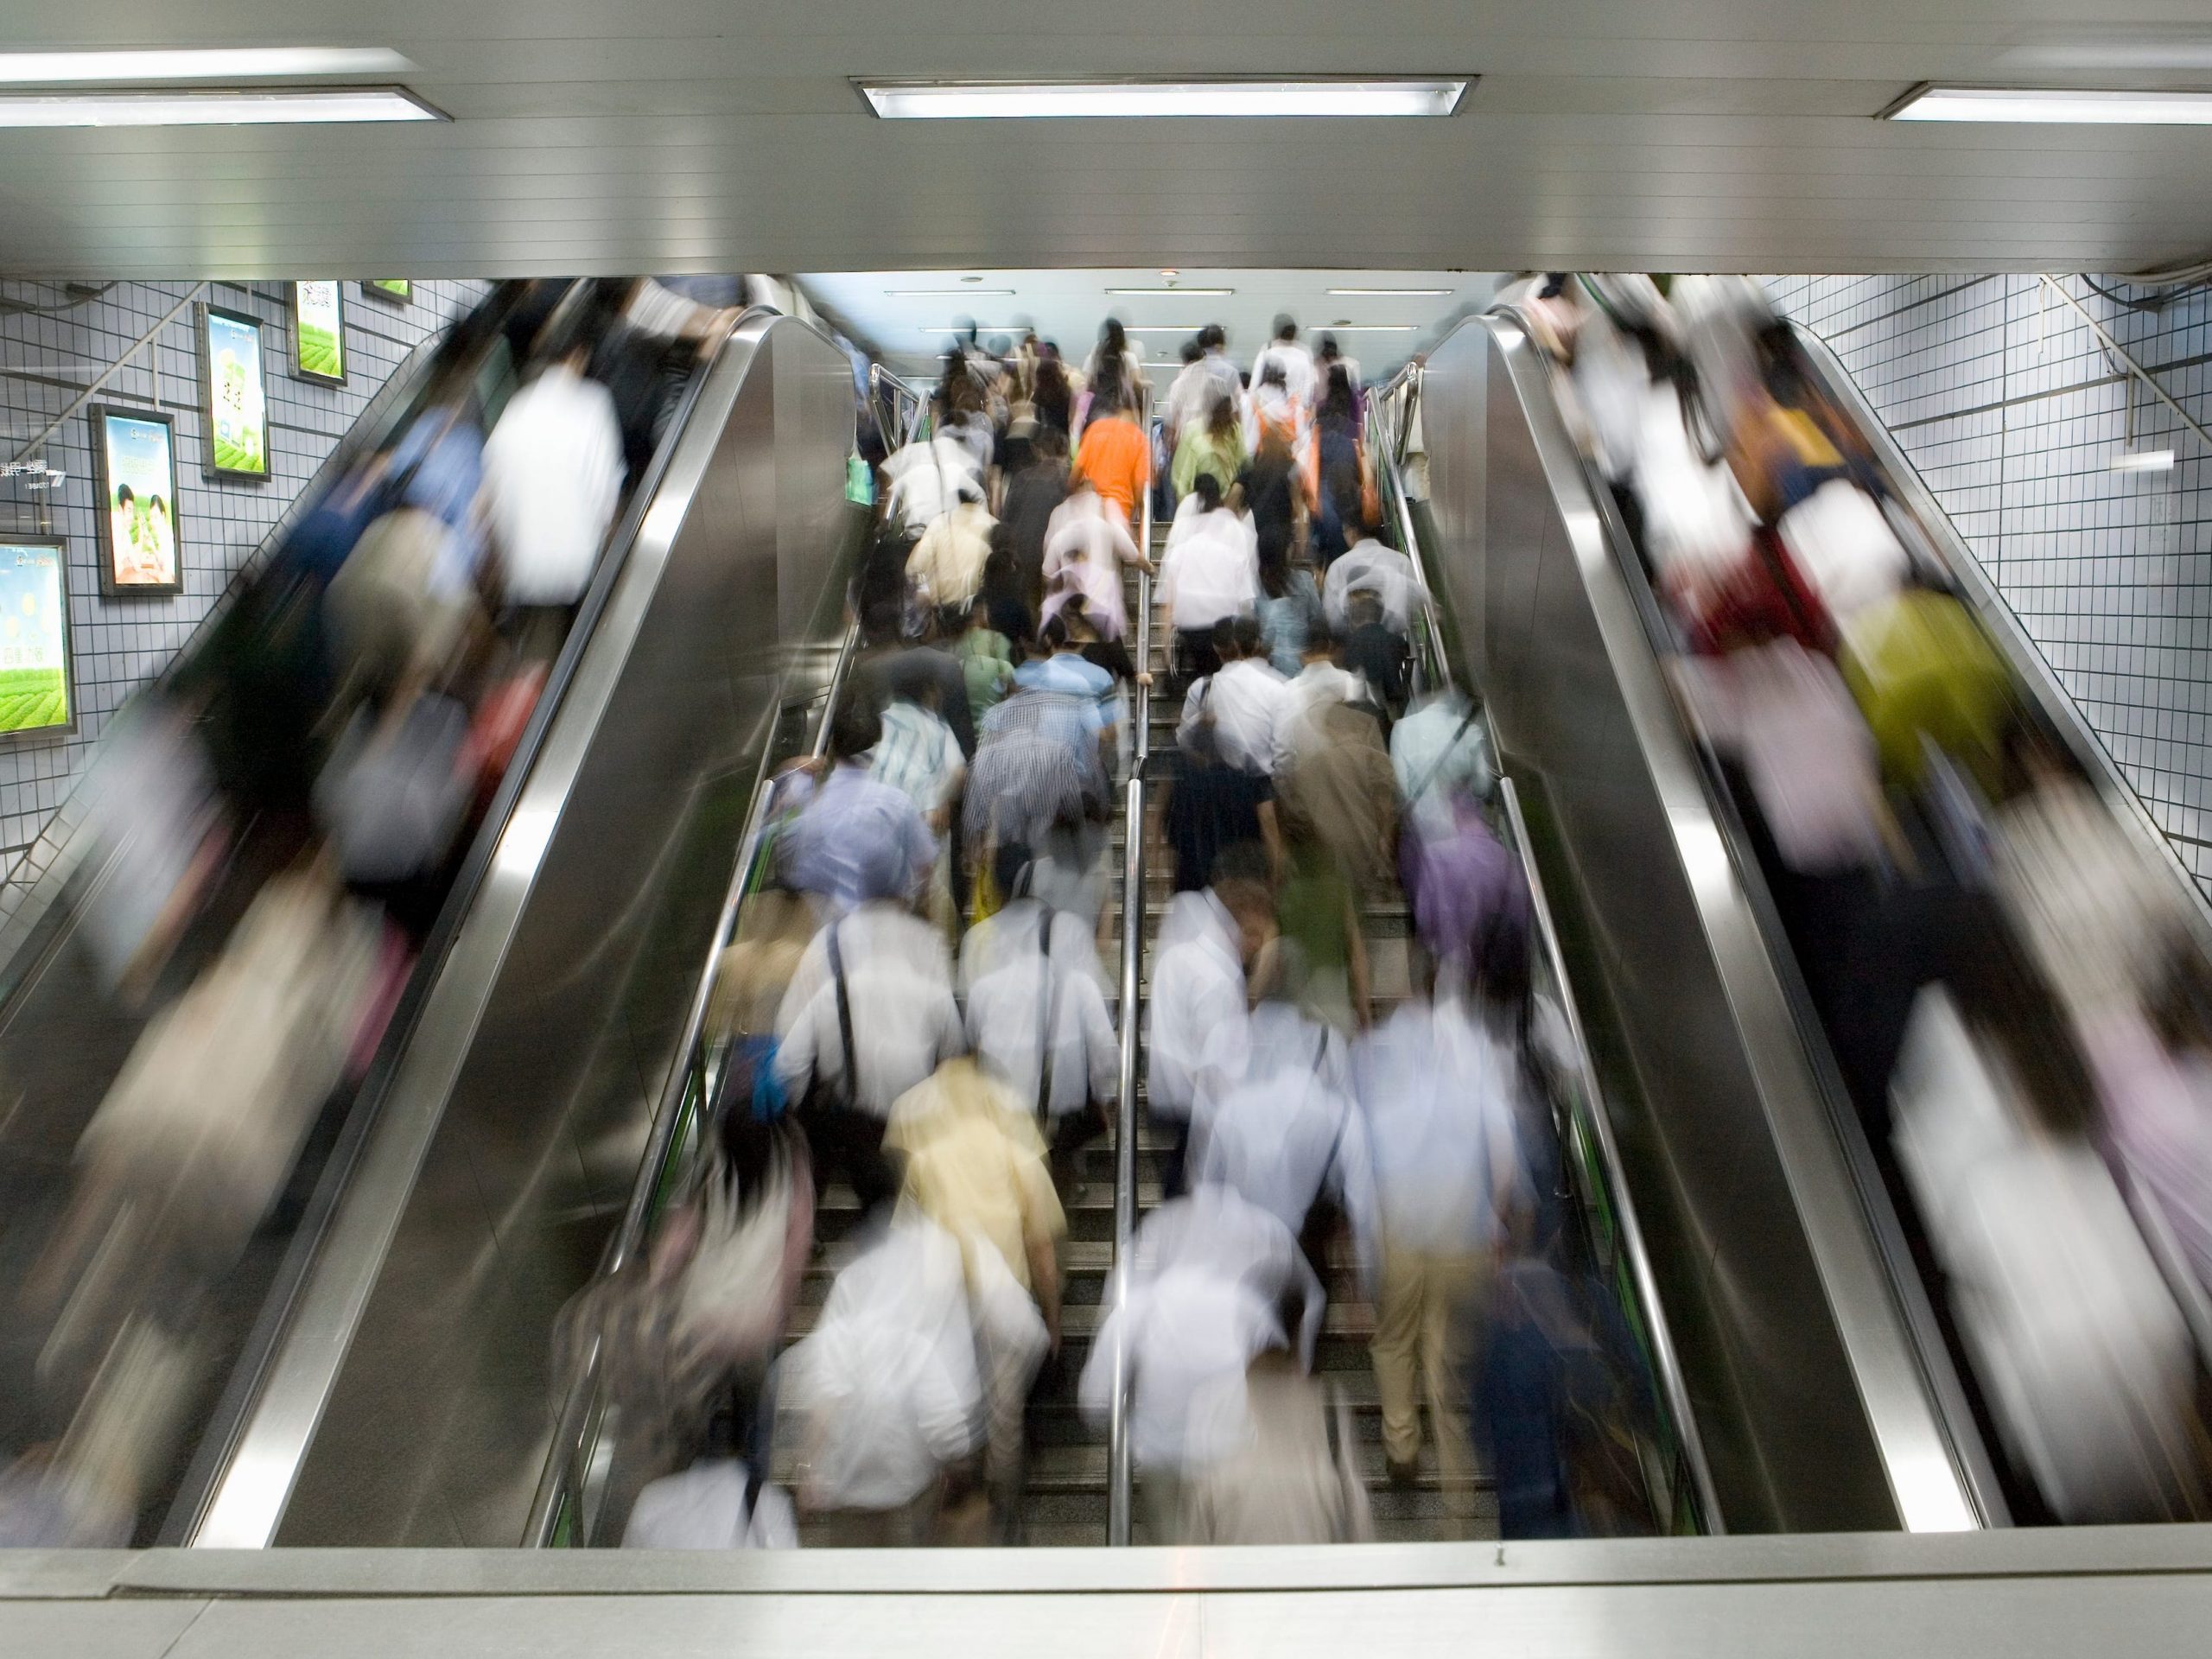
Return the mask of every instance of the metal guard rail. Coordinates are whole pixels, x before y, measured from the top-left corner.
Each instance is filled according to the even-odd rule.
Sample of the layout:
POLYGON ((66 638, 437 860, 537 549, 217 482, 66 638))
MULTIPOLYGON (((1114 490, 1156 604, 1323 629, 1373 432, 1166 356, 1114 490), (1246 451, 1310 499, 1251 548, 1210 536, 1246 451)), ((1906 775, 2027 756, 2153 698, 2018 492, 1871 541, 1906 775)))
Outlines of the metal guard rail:
MULTIPOLYGON (((1553 982, 1572 1048, 1572 1086, 1553 1091, 1567 1173, 1580 1173, 1576 1198, 1635 1331, 1641 1333, 1660 1393, 1662 1432, 1671 1435, 1679 1474, 1670 1508, 1687 1498, 1693 1526, 1709 1535, 1726 1533, 1721 1509, 1637 1213, 1630 1198, 1591 1050, 1514 781, 1503 773, 1498 747, 1485 710, 1482 725, 1498 776, 1503 834, 1522 868, 1547 968, 1553 982)), ((1425 689, 1443 689, 1452 681, 1427 564, 1399 469, 1402 445, 1421 389, 1421 365, 1414 360, 1368 395, 1370 453, 1379 457, 1376 474, 1422 593, 1414 677, 1425 689)))
MULTIPOLYGON (((1141 990, 1146 889, 1146 817, 1151 739, 1152 601, 1150 573, 1138 567, 1131 757, 1124 789, 1125 828, 1119 974, 1119 1056, 1116 1124, 1113 1264, 1108 1305, 1121 1306, 1128 1291, 1132 1239, 1136 1227, 1138 1116, 1135 1104, 1141 1034, 1141 990)), ((1131 1488, 1130 1389, 1126 1322, 1121 1322, 1113 1351, 1109 1432, 1109 1546, 1123 1548, 1131 1542, 1131 1488)), ((1139 509, 1136 543, 1147 563, 1151 558, 1154 487, 1149 478, 1139 509)), ((1152 454, 1152 398, 1147 385, 1141 395, 1140 421, 1152 454)))

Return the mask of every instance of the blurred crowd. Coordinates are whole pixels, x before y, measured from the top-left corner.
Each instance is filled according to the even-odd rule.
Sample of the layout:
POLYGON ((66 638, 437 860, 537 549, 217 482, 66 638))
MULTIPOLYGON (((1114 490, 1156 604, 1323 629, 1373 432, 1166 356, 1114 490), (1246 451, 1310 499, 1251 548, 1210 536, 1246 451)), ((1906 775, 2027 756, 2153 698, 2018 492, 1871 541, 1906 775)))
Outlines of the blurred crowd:
POLYGON ((1437 683, 1408 701, 1426 593, 1412 559, 1377 535, 1377 479, 1357 365, 1283 320, 1248 372, 1207 328, 1157 398, 1117 322, 1078 366, 1043 340, 952 343, 923 429, 882 456, 874 527, 853 588, 861 645, 818 762, 792 766, 778 784, 766 873, 716 969, 705 1150, 652 1248, 571 1306, 563 1376, 596 1350, 620 1423, 606 1512, 631 1546, 791 1545, 799 1534, 849 1545, 1015 1541, 1024 1535, 1025 1460, 1055 1412, 1104 1431, 1123 1380, 1144 1531, 1154 1541, 1325 1542, 1372 1535, 1368 1470, 1347 1376, 1316 1375, 1317 1343, 1368 1341, 1384 1480, 1439 1495, 1438 1532, 1462 1536, 1488 1467, 1505 1529, 1521 1535, 1649 1526, 1617 1356, 1628 1346, 1567 1235, 1552 1115, 1563 1049, 1558 1009, 1531 993, 1529 904, 1517 861, 1491 830, 1485 728, 1465 695, 1437 683), (1108 1202, 1123 1009, 1103 956, 1133 925, 1151 932, 1141 1039, 1146 1214, 1129 1262, 1092 1308, 1067 1303, 1070 1214, 1108 1202), (1109 855, 1137 695, 1153 696, 1157 810, 1123 833, 1150 836, 1166 904, 1156 924, 1119 915, 1109 855), (1134 572, 1150 573, 1166 669, 1132 658, 1134 572), (1380 931, 1397 968, 1379 989, 1369 935, 1380 931), (817 1306, 801 1296, 810 1268, 830 1279, 817 1306), (1144 544, 1149 492, 1163 544, 1144 544))
POLYGON ((1507 292, 1559 363, 1572 419, 1636 541, 1678 652, 1670 667, 1680 702, 1716 758, 1941 1316, 1968 1360, 1967 1387, 2000 1454, 2014 1519, 2106 1522, 2202 1518, 2206 1510, 2206 1288, 2212 1284, 2212 976, 2181 874, 2112 806, 2020 685, 1916 518, 1749 278, 1545 277, 1507 292))
MULTIPOLYGON (((264 566, 245 578, 208 637, 118 715, 86 791, 92 852, 79 931, 110 1028, 123 1030, 120 1072, 69 1079, 88 1086, 65 1205, 10 1222, 36 1259, 14 1294, 11 1353, 35 1352, 9 1382, 13 1465, 0 1475, 0 1534, 8 1541, 123 1543, 139 1532, 190 1450, 188 1425, 212 1392, 259 1298, 227 1296, 242 1274, 267 1274, 402 993, 596 569, 615 517, 705 346, 734 320, 734 291, 641 280, 531 283, 455 328, 402 421, 299 513, 264 566)), ((79 1073, 103 1064, 98 1046, 71 1059, 79 1073)))

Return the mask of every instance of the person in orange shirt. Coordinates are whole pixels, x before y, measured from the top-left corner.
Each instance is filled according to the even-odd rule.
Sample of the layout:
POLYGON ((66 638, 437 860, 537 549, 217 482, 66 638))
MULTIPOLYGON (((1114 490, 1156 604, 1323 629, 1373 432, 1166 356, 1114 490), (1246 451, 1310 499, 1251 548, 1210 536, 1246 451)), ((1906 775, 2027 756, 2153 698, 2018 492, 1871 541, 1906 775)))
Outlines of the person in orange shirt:
POLYGON ((1151 478, 1151 446, 1144 429, 1130 411, 1128 390, 1118 376, 1101 376, 1070 480, 1088 479, 1102 498, 1118 507, 1126 523, 1135 523, 1137 505, 1151 478))

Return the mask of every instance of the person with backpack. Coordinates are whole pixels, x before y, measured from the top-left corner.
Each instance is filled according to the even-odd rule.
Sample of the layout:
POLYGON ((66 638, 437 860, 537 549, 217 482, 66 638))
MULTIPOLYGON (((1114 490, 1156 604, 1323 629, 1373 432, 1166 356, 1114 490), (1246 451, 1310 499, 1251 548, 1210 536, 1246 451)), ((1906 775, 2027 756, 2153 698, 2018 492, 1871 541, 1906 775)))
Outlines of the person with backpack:
POLYGON ((1118 1040, 1106 1006, 1106 981, 1090 931, 1079 916, 1050 907, 1030 892, 1031 854, 1026 844, 1009 841, 995 849, 994 876, 1003 900, 999 910, 969 930, 960 945, 958 977, 969 1039, 978 1061, 1030 1106, 1046 1135, 1055 1181, 1064 1192, 1071 1187, 1076 1151, 1101 1133, 1118 1092, 1118 1040))
POLYGON ((903 896, 866 893, 856 907, 832 918, 804 952, 778 1012, 774 1077, 785 1098, 796 1103, 814 1153, 817 1192, 832 1167, 843 1168, 864 1211, 891 1200, 898 1192, 898 1173, 883 1148, 884 1124, 898 1098, 967 1047, 941 933, 914 914, 903 896))
POLYGON ((1256 773, 1271 772, 1281 740, 1281 721, 1288 699, 1288 687, 1266 659, 1256 621, 1248 614, 1238 614, 1216 622, 1212 645, 1220 666, 1216 672, 1193 681, 1188 688, 1177 734, 1179 744, 1185 743, 1202 724, 1211 726, 1222 761, 1256 773))

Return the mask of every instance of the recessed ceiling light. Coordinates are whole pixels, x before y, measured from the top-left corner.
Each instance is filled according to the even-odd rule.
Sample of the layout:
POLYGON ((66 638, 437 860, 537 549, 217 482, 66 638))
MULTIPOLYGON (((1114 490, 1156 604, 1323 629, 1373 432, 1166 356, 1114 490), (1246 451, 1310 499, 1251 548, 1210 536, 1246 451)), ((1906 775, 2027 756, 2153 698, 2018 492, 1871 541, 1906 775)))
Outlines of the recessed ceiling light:
POLYGON ((371 123, 442 121, 451 118, 403 90, 393 88, 330 88, 293 90, 0 95, 0 128, 371 123))
POLYGON ((1159 286, 1155 287, 1109 287, 1103 290, 1109 296, 1225 296, 1234 295, 1236 290, 1232 287, 1159 286))
POLYGON ((1318 78, 1303 79, 1128 79, 1027 82, 855 81, 876 115, 884 119, 939 119, 1243 117, 1442 117, 1452 114, 1472 78, 1318 78))
POLYGON ((1210 325, 1202 323, 1185 324, 1124 323, 1124 333, 1180 333, 1195 334, 1210 325))
POLYGON ((972 288, 950 288, 895 289, 884 290, 887 296, 896 297, 937 297, 1010 296, 1016 291, 1011 289, 972 288))
POLYGON ((1333 323, 1313 329, 1313 333, 1395 333, 1415 332, 1419 325, 1408 324, 1376 324, 1333 323))
POLYGON ((1455 293, 1455 289, 1449 288, 1335 287, 1326 289, 1325 293, 1332 296, 1443 296, 1455 293))
POLYGON ((322 75, 407 73, 416 67, 391 48, 288 47, 97 51, 0 52, 0 85, 38 85, 205 80, 322 75))
POLYGON ((1883 113, 1884 118, 1899 121, 2037 124, 2212 124, 2212 92, 1941 86, 1923 84, 1883 113))
POLYGON ((972 327, 980 336, 998 334, 1010 334, 1027 332, 1028 324, 970 322, 963 320, 935 325, 917 325, 918 332, 931 334, 946 335, 964 334, 972 327))

